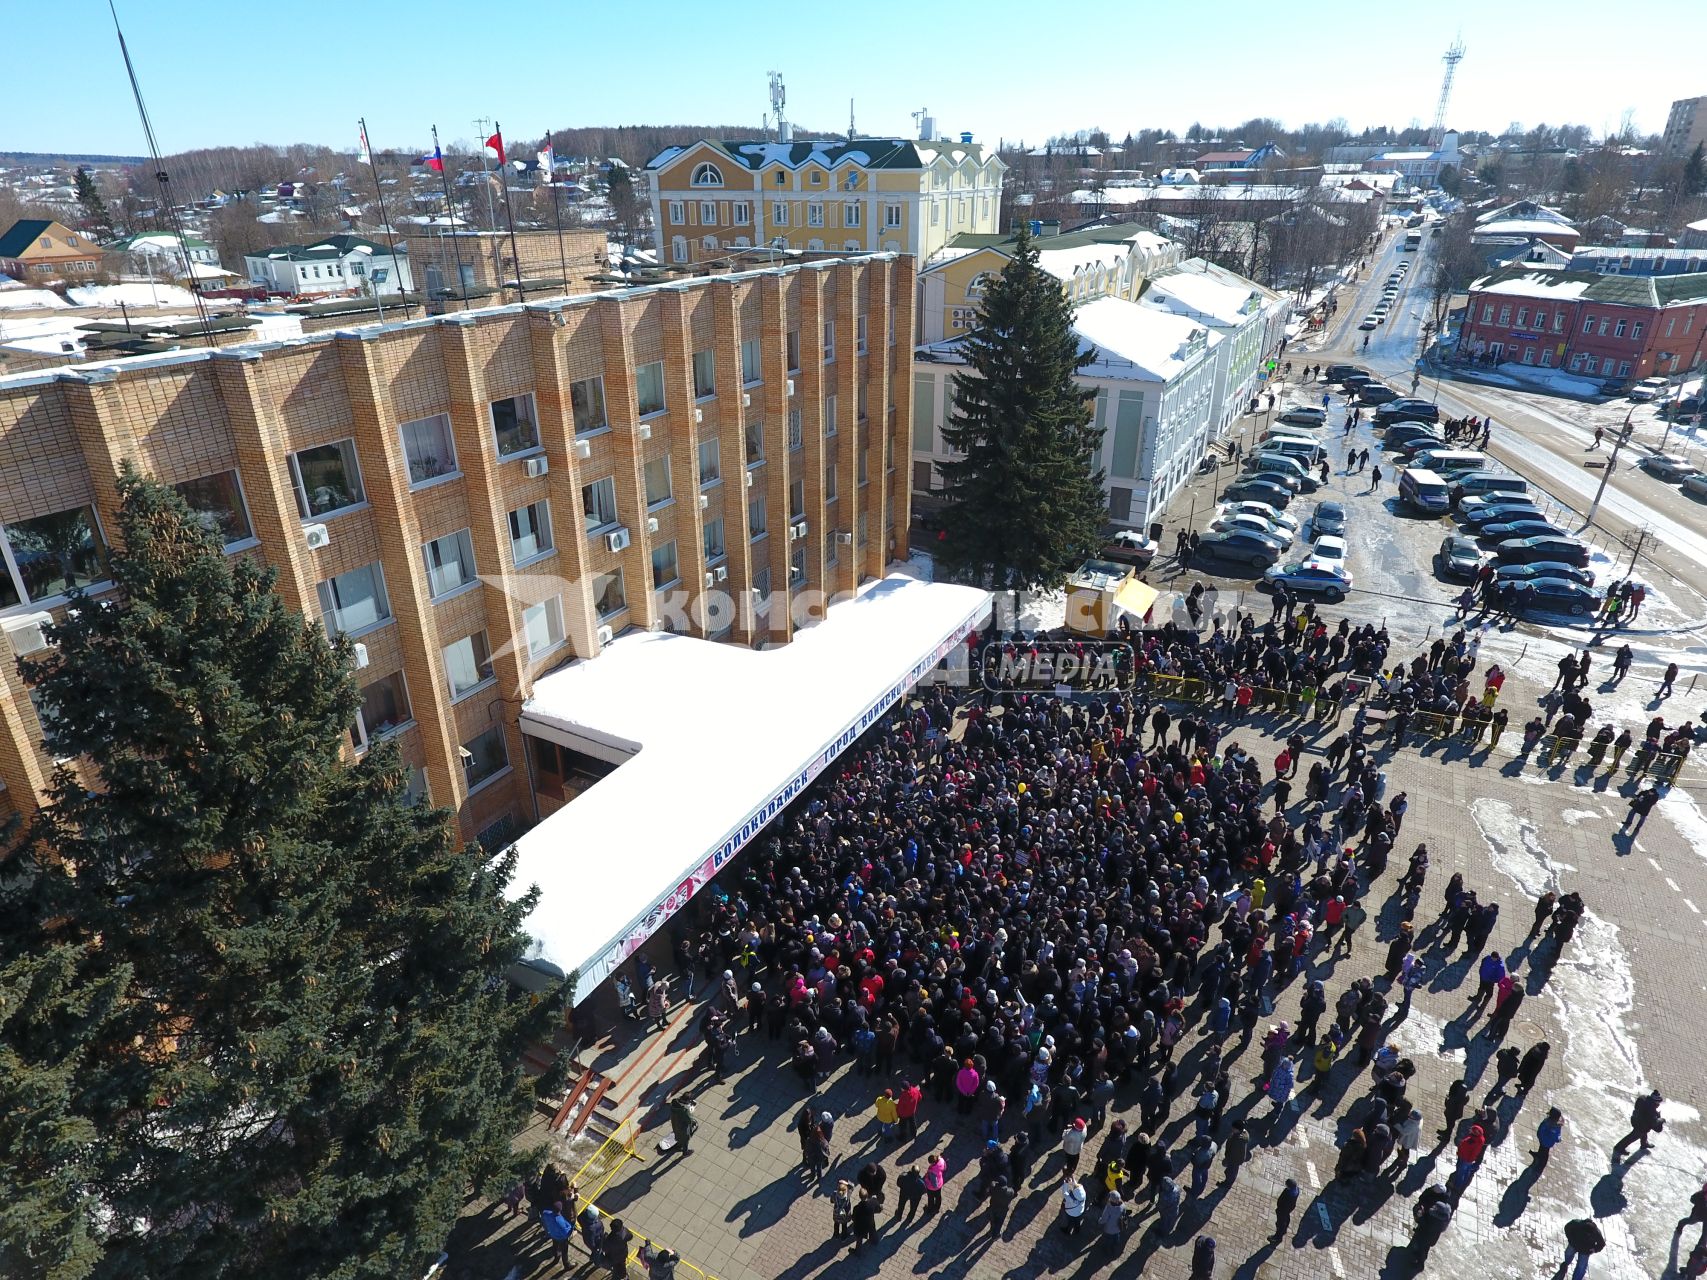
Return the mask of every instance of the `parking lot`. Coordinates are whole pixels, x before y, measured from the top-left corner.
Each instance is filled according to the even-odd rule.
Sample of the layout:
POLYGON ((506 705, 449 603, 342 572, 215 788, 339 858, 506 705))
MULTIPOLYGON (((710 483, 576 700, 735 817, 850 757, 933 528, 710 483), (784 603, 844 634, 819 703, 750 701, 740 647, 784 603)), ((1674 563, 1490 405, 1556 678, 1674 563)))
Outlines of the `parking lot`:
MULTIPOLYGON (((1199 580, 1226 598, 1247 600, 1245 607, 1263 610, 1266 602, 1239 594, 1266 589, 1262 572, 1251 563, 1203 554, 1182 567, 1172 554, 1179 528, 1205 535, 1224 512, 1220 503, 1229 483, 1250 476, 1242 464, 1292 404, 1319 407, 1327 394, 1325 422, 1319 427, 1288 425, 1286 430, 1318 440, 1326 453, 1328 475, 1313 492, 1298 492, 1285 511, 1298 528, 1296 538, 1278 557, 1282 567, 1308 557, 1316 537, 1312 517, 1319 502, 1338 503, 1344 510, 1345 604, 1360 616, 1383 619, 1396 616, 1419 628, 1448 621, 1469 578, 1443 572, 1438 558, 1443 540, 1454 533, 1475 540, 1476 531, 1452 516, 1421 514, 1398 496, 1402 465, 1373 423, 1373 406, 1365 406, 1360 424, 1347 433, 1348 401, 1340 385, 1295 381, 1277 383, 1273 408, 1247 417, 1233 438, 1242 459, 1195 478, 1171 505, 1160 554, 1148 577, 1152 585, 1183 590, 1199 580), (1369 463, 1355 466, 1352 459, 1368 450, 1369 463)), ((1707 616, 1707 601, 1674 580, 1656 582, 1646 570, 1638 549, 1592 526, 1581 534, 1583 510, 1559 501, 1528 476, 1530 500, 1540 516, 1585 545, 1597 593, 1626 578, 1643 583, 1648 595, 1637 625, 1642 632, 1665 632, 1693 626, 1707 616)), ((1521 625, 1530 629, 1587 635, 1592 627, 1592 608, 1574 614, 1562 604, 1558 610, 1526 609, 1521 625)), ((1318 594, 1331 601, 1334 587, 1323 593, 1295 592, 1300 600, 1318 594)), ((1621 465, 1635 465, 1636 453, 1627 453, 1621 465)), ((1491 552, 1493 540, 1480 540, 1482 552, 1491 552)), ((1411 389, 1403 384, 1392 389, 1403 396, 1411 389)), ((1496 461, 1489 469, 1506 470, 1496 461)))

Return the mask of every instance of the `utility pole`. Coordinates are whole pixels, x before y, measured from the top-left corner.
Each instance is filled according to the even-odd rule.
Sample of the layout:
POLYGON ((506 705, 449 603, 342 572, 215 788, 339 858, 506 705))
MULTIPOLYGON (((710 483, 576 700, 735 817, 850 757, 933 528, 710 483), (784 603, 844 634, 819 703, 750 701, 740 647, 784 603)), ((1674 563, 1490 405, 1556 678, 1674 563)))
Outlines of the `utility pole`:
MULTIPOLYGON (((1590 507, 1584 518, 1583 526, 1578 532, 1586 531, 1592 524, 1611 475, 1615 469, 1617 458, 1628 437, 1628 430, 1621 430, 1615 439, 1612 451, 1606 462, 1601 479, 1590 507)), ((1626 427, 1630 419, 1627 414, 1626 427)))

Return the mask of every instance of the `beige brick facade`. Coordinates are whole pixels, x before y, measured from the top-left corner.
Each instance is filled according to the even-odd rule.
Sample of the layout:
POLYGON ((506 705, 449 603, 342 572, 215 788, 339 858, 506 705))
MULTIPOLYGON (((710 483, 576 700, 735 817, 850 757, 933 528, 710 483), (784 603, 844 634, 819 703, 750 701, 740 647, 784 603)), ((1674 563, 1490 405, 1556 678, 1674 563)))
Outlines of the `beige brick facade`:
MULTIPOLYGON (((404 235, 417 289, 433 295, 442 288, 456 295, 459 279, 466 277, 470 286, 483 291, 500 287, 500 281, 514 282, 518 257, 521 265, 521 281, 531 300, 533 282, 541 282, 540 292, 553 294, 591 292, 600 287, 594 278, 608 273, 607 234, 602 230, 565 227, 561 233, 553 230, 516 231, 513 245, 507 232, 462 231, 447 235, 432 231, 412 232, 404 235)), ((514 286, 507 289, 505 301, 514 301, 514 286)), ((460 299, 452 296, 451 308, 460 306, 460 299)))
MULTIPOLYGON (((174 485, 234 472, 252 539, 232 542, 232 554, 259 554, 277 567, 282 598, 309 616, 322 616, 322 583, 377 565, 388 613, 350 630, 367 654, 356 680, 367 690, 401 676, 408 714, 386 724, 435 802, 456 809, 467 837, 505 820, 524 827, 537 818, 529 750, 516 721, 535 678, 573 658, 597 654, 603 628, 664 627, 746 643, 779 643, 816 612, 816 593, 848 592, 906 553, 908 486, 894 459, 907 456, 915 291, 911 257, 874 255, 449 315, 307 338, 0 379, 0 526, 90 507, 104 536, 117 529, 115 474, 123 462, 174 485), (483 631, 492 675, 455 694, 443 650, 483 631), (509 764, 471 788, 464 748, 496 728, 509 764), (501 442, 492 405, 530 396, 537 446, 524 430, 501 442), (334 477, 299 481, 291 455, 329 445, 338 461, 334 477), (605 418, 576 425, 575 384, 601 379, 605 418), (583 490, 609 478, 615 518, 590 527, 583 490), (457 584, 423 549, 438 539, 456 561, 469 551, 475 578, 457 584), (516 549, 547 510, 550 548, 516 565, 516 549), (627 606, 600 612, 597 579, 620 571, 627 606), (706 610, 768 585, 769 609, 706 610), (696 397, 695 352, 715 368, 714 392, 696 397), (545 652, 530 655, 525 611, 537 605, 545 652), (667 572, 674 543, 675 587, 653 591, 654 552, 667 572), (743 381, 743 343, 757 340, 758 377, 743 381), (421 455, 423 437, 454 450, 454 461, 421 455), (723 520, 722 555, 705 544, 708 524, 723 520), (644 413, 640 398, 661 388, 663 406, 644 413), (702 444, 719 473, 701 484, 702 444), (311 547, 304 529, 321 525, 326 545, 311 547), (764 532, 748 528, 763 498, 764 532)), ((8 644, 0 641, 0 807, 31 812, 52 768, 8 644)), ((0 619, 57 608, 64 597, 27 601, 0 619)))

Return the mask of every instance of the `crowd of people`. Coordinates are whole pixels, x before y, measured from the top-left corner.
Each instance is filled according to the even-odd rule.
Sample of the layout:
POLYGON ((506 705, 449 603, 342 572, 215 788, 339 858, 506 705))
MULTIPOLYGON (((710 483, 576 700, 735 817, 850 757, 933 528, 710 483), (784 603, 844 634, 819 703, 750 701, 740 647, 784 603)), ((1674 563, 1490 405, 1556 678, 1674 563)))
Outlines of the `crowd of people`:
MULTIPOLYGON (((1586 908, 1576 892, 1543 896, 1519 948, 1501 949, 1499 911, 1452 875, 1434 913, 1422 910, 1430 852, 1420 843, 1391 871, 1409 801, 1389 794, 1372 725, 1361 710, 1348 727, 1311 728, 1318 706, 1344 698, 1347 681, 1385 680, 1402 742, 1407 714, 1463 714, 1479 661, 1473 636, 1444 637, 1391 671, 1385 630, 1326 621, 1308 607, 1258 624, 1248 615, 1217 616, 1205 637, 1186 627, 1131 634, 1130 677, 1077 699, 999 688, 966 697, 932 685, 895 710, 703 894, 696 924, 678 926, 673 949, 678 984, 711 986, 698 1016, 706 1067, 720 1077, 741 1034, 787 1056, 804 1098, 793 1122, 805 1175, 828 1195, 832 1233, 855 1249, 941 1211, 947 1186, 967 1177, 980 1230, 999 1235, 1016 1200, 1048 1182, 1059 1201, 1059 1232, 1075 1242, 1088 1219, 1109 1257, 1153 1213, 1149 1248, 1190 1244, 1192 1276, 1211 1276, 1217 1244, 1207 1231, 1212 1178, 1231 1185, 1254 1145, 1284 1142, 1304 1093, 1345 1101, 1335 1179, 1393 1181, 1408 1168, 1428 1129, 1457 1156, 1450 1175, 1415 1196, 1414 1254, 1426 1257, 1476 1173, 1548 1072, 1550 1045, 1508 1043, 1526 992, 1567 946, 1586 908), (1454 1026, 1485 1041, 1496 1079, 1473 1106, 1479 1066, 1431 1098, 1393 1037, 1419 986, 1450 987, 1474 974, 1477 985, 1454 1026), (825 1083, 847 1063, 868 1086, 879 1151, 850 1178, 839 1177, 837 1130, 865 1123, 830 1102, 825 1083), (1298 724, 1270 763, 1238 740, 1264 710, 1298 724), (1156 698, 1160 676, 1221 692, 1178 712, 1156 698), (1383 948, 1358 943, 1361 926, 1385 910, 1394 934, 1383 948), (1258 1028, 1293 994, 1299 1017, 1258 1028), (971 1136, 981 1152, 969 1165, 951 1144, 971 1136), (1318 738, 1300 796, 1291 791, 1308 753, 1318 738)), ((1534 1129, 1540 1163, 1567 1134, 1569 1119, 1552 1107, 1534 1129)), ((1647 1144, 1658 1127, 1658 1096, 1639 1105, 1628 1143, 1647 1144)), ((1276 1242, 1288 1232, 1301 1190, 1290 1181, 1276 1205, 1276 1242)), ((666 977, 643 960, 634 974, 636 1008, 666 977)), ((1022 652, 1036 636, 982 638, 1022 652)), ((1499 668, 1481 674, 1498 699, 1499 668)))

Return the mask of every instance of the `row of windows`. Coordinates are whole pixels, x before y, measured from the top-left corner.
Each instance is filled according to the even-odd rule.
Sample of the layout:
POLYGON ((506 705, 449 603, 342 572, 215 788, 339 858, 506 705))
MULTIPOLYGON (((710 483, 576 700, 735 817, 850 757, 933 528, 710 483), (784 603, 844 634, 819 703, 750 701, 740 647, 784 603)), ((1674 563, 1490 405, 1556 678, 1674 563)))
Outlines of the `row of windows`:
MULTIPOLYGON (((726 216, 718 201, 690 202, 672 199, 668 206, 669 221, 678 225, 689 223, 690 206, 697 215, 697 224, 705 226, 719 226, 729 223, 739 227, 752 224, 752 207, 749 201, 728 202, 726 216)), ((770 218, 773 227, 785 227, 792 224, 813 227, 826 227, 826 207, 823 201, 805 202, 803 216, 797 202, 771 201, 770 218)), ((852 201, 842 204, 840 226, 856 229, 862 225, 863 205, 852 201)), ((883 227, 894 228, 902 227, 902 204, 889 201, 882 206, 883 227)))
MULTIPOLYGON (((1584 314, 1581 332, 1583 336, 1611 337, 1636 341, 1642 338, 1646 322, 1603 315, 1584 314)), ((1520 307, 1516 309, 1515 327, 1520 330, 1528 328, 1532 313, 1528 307, 1520 307)), ((1551 331, 1557 334, 1565 332, 1565 316, 1561 310, 1551 313, 1551 331)), ((1497 325, 1504 327, 1511 326, 1513 309, 1509 304, 1499 307, 1497 325)), ((1532 316, 1537 331, 1547 330, 1549 322, 1548 313, 1537 308, 1532 316)), ((1495 324, 1493 303, 1483 303, 1482 324, 1495 324)), ((1676 317, 1671 317, 1666 336, 1671 336, 1676 317)))

